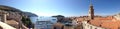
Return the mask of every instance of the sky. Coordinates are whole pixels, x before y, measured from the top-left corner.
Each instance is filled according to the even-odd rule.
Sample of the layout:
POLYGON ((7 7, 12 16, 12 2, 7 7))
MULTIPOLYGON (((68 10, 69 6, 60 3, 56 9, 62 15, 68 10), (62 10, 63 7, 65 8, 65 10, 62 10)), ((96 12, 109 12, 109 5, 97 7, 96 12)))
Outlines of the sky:
MULTIPOLYGON (((13 7, 19 9, 23 11, 30 12, 37 14, 39 16, 52 16, 57 15, 70 16, 81 16, 88 15, 89 5, 90 1, 88 0, 0 0, 0 5, 4 5, 13 7)), ((111 15, 115 14, 120 13, 120 0, 92 0, 92 1, 94 7, 95 13, 95 15, 111 15)))

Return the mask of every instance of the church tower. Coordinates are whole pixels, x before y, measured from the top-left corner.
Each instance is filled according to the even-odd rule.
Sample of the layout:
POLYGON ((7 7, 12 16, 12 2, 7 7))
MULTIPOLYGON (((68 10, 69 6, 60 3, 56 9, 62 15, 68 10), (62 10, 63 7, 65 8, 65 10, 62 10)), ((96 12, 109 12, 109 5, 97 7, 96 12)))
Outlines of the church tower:
POLYGON ((91 18, 93 21, 94 17, 94 10, 92 2, 90 1, 89 13, 88 15, 90 20, 91 18))

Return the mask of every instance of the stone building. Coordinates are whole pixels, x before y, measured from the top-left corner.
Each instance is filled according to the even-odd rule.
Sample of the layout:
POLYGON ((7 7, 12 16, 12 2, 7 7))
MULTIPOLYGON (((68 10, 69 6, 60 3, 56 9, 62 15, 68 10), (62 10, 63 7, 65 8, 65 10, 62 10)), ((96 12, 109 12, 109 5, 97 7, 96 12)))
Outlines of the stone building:
POLYGON ((120 20, 120 13, 114 16, 117 20, 120 20))
POLYGON ((90 2, 89 12, 88 17, 89 15, 89 19, 94 19, 94 9, 92 3, 90 2))
POLYGON ((84 21, 82 22, 83 26, 83 29, 106 29, 106 28, 95 26, 88 23, 86 22, 88 21, 84 21))
POLYGON ((6 23, 6 19, 7 21, 6 17, 8 16, 8 13, 4 11, 0 10, 0 21, 6 23))
POLYGON ((0 29, 17 29, 7 24, 7 16, 10 14, 5 11, 0 10, 0 29))
POLYGON ((107 29, 105 28, 101 28, 103 27, 92 25, 94 24, 88 23, 92 20, 96 20, 93 18, 95 17, 94 14, 94 10, 92 2, 90 0, 90 5, 89 10, 88 14, 89 12, 87 21, 82 21, 82 23, 83 29, 107 29))

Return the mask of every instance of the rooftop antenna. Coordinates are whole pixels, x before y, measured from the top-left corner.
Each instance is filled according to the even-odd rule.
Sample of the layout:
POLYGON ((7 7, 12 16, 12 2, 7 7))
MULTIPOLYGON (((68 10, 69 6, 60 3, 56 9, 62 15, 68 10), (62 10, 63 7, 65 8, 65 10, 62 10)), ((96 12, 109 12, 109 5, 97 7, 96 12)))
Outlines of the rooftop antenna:
POLYGON ((93 0, 90 0, 90 6, 93 6, 92 1, 93 0))

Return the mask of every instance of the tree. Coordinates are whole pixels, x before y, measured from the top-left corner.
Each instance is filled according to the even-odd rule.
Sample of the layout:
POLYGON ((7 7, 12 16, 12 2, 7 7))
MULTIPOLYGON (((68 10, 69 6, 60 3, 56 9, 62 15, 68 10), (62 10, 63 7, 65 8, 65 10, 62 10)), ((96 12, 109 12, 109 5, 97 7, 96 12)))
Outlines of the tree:
POLYGON ((29 28, 33 28, 34 26, 31 21, 30 18, 28 18, 22 17, 22 20, 21 20, 23 24, 29 28))

